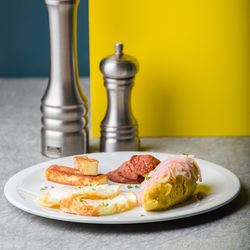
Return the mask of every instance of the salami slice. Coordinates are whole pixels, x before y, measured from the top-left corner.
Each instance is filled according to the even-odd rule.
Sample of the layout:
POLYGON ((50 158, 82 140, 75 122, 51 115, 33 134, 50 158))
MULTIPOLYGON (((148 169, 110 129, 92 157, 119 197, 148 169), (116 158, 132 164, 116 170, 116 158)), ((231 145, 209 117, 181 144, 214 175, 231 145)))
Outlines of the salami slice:
POLYGON ((154 168, 161 162, 158 159, 150 155, 133 155, 130 160, 125 162, 117 169, 108 173, 108 178, 112 181, 122 183, 132 184, 136 184, 141 183, 144 179, 144 175, 155 169, 154 168))

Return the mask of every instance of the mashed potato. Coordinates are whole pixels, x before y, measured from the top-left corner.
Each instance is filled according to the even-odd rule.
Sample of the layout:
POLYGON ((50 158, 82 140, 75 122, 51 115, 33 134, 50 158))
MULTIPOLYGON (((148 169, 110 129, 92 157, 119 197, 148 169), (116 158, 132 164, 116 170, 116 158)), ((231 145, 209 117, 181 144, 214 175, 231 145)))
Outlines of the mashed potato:
POLYGON ((150 172, 150 173, 142 184, 139 196, 140 201, 142 205, 146 211, 164 210, 176 204, 184 201, 192 195, 196 189, 197 183, 198 178, 201 177, 199 168, 197 164, 192 156, 178 155, 173 157, 169 157, 166 161, 161 162, 156 168, 154 172, 150 172))

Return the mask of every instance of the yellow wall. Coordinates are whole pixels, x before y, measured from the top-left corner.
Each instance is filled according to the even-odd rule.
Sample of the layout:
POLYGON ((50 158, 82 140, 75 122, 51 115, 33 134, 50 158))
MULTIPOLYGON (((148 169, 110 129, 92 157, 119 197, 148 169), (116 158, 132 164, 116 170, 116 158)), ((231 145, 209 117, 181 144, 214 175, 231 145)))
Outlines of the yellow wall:
POLYGON ((106 91, 103 85, 102 75, 99 70, 99 63, 102 58, 113 53, 113 44, 117 42, 124 42, 124 52, 135 56, 140 64, 140 70, 136 76, 135 83, 132 93, 132 106, 133 112, 139 124, 139 136, 215 136, 250 135, 250 105, 249 20, 249 7, 248 0, 154 0, 94 0, 89 2, 90 20, 90 67, 91 89, 92 129, 93 136, 99 136, 100 123, 105 114, 107 101, 106 91))

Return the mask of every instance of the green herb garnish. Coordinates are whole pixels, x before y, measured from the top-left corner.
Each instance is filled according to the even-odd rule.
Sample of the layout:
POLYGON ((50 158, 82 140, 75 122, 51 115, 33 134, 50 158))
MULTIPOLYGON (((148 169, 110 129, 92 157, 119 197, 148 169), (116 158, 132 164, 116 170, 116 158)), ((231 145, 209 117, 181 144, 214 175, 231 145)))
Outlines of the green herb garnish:
POLYGON ((105 208, 106 207, 110 204, 108 203, 106 203, 102 202, 102 204, 105 208))
POLYGON ((182 154, 187 156, 187 158, 189 154, 187 153, 182 153, 182 154))
POLYGON ((92 186, 92 184, 89 184, 89 186, 92 186))
POLYGON ((86 201, 80 198, 79 201, 81 202, 88 203, 86 201))
POLYGON ((135 188, 139 188, 139 186, 137 185, 135 185, 135 188))
POLYGON ((94 191, 96 191, 96 189, 94 188, 91 189, 94 191))
POLYGON ((40 191, 45 190, 49 187, 47 186, 43 186, 45 187, 41 187, 40 191))
POLYGON ((140 216, 142 217, 146 215, 142 214, 140 216))
POLYGON ((152 177, 149 177, 149 173, 148 173, 144 175, 145 179, 148 180, 152 177))
POLYGON ((134 188, 130 185, 127 185, 128 190, 129 189, 130 189, 134 188))
POLYGON ((199 192, 195 194, 194 195, 194 196, 196 199, 201 200, 205 198, 207 194, 204 192, 199 192))
POLYGON ((51 188, 56 188, 53 186, 51 186, 51 188))

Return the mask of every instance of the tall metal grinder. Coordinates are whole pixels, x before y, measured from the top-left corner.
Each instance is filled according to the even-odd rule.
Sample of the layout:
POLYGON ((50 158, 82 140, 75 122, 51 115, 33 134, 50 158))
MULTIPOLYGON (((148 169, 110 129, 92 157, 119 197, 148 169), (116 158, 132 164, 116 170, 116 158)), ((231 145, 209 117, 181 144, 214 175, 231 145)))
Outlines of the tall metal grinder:
POLYGON ((41 137, 41 152, 46 156, 55 158, 69 155, 85 153, 88 151, 88 130, 87 125, 88 121, 87 112, 87 99, 81 89, 79 82, 77 60, 76 36, 77 8, 80 0, 45 0, 48 12, 50 40, 50 77, 46 91, 41 101, 42 122, 41 137))

